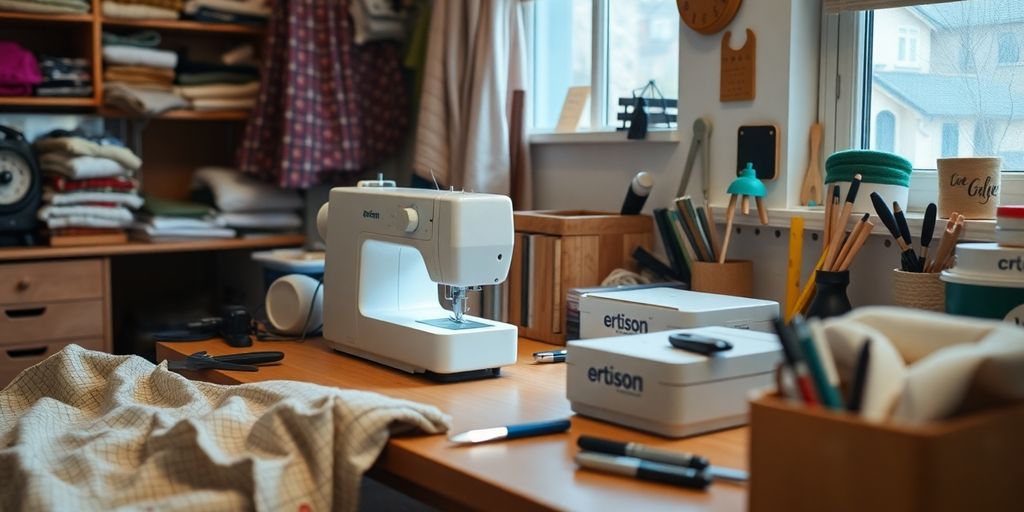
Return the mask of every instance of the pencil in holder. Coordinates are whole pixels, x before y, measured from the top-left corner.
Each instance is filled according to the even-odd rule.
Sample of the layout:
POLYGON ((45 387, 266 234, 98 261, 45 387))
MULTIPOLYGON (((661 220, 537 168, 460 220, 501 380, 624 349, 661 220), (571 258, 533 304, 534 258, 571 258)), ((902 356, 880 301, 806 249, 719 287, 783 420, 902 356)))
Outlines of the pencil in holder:
POLYGON ((700 292, 747 297, 753 297, 753 260, 728 260, 723 263, 695 261, 691 262, 691 290, 700 292))
POLYGON ((940 273, 906 272, 896 268, 893 272, 893 300, 895 305, 911 308, 941 312, 945 312, 945 285, 940 278, 940 273))

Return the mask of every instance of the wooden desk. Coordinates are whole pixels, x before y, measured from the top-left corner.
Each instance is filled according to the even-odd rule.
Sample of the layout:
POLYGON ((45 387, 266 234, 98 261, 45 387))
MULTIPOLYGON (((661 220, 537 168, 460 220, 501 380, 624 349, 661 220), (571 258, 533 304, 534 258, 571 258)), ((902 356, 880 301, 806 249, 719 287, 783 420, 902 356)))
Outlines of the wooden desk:
MULTIPOLYGON (((746 427, 682 440, 670 440, 574 415, 568 435, 552 435, 469 446, 452 445, 443 435, 392 438, 373 469, 374 477, 444 509, 465 508, 496 510, 543 510, 547 509, 594 510, 741 510, 746 508, 746 486, 719 481, 703 492, 673 487, 579 469, 572 459, 577 450, 576 437, 585 434, 632 441, 704 455, 717 465, 747 469, 748 434, 746 427)), ((174 359, 203 349, 214 355, 257 350, 280 350, 286 354, 282 364, 265 367, 258 372, 205 371, 188 377, 226 384, 285 379, 377 392, 393 397, 435 405, 452 416, 454 431, 560 418, 572 415, 565 393, 566 366, 562 364, 532 364, 532 352, 549 349, 553 346, 520 338, 518 364, 503 369, 500 378, 441 385, 330 350, 324 340, 310 340, 303 344, 284 342, 257 342, 253 348, 241 349, 230 347, 221 341, 157 344, 158 359, 174 359)))

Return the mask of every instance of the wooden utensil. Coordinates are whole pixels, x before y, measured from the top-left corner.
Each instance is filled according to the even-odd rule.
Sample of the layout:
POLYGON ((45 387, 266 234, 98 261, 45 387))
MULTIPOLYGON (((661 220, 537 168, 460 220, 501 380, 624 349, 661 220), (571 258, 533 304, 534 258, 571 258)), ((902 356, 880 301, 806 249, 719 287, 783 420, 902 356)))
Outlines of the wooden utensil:
POLYGON ((810 156, 808 165, 802 185, 800 196, 800 204, 807 206, 812 200, 817 205, 822 205, 822 197, 821 190, 822 178, 819 160, 820 147, 822 135, 822 125, 818 123, 811 124, 810 137, 810 156))

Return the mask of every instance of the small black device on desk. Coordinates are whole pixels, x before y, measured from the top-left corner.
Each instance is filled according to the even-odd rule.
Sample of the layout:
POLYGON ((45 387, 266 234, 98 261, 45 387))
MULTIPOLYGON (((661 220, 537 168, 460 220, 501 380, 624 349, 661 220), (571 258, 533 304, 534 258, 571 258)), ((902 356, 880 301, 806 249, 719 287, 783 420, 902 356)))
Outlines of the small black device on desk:
POLYGON ((41 176, 34 153, 24 136, 16 130, 0 125, 0 246, 34 245, 33 233, 37 224, 37 212, 40 206, 42 193, 41 176))
POLYGON ((190 354, 183 360, 168 361, 168 370, 183 370, 196 371, 210 369, 245 371, 254 372, 258 370, 257 364, 262 364, 276 362, 282 360, 285 355, 281 352, 272 351, 266 352, 253 352, 215 356, 211 356, 204 351, 190 354))
POLYGON ((730 350, 734 347, 727 341, 693 333, 683 332, 670 335, 669 341, 673 347, 688 351, 705 355, 711 355, 715 353, 730 350))

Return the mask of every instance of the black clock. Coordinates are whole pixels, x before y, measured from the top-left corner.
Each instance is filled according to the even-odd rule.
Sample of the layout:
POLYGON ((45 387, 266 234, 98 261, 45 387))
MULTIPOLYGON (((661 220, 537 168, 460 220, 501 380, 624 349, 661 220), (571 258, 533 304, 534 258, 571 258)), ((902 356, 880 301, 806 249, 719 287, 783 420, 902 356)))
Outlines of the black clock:
POLYGON ((32 149, 22 134, 16 130, 0 125, 0 246, 23 245, 31 245, 33 241, 33 233, 37 224, 36 214, 40 206, 42 192, 41 175, 32 149))

